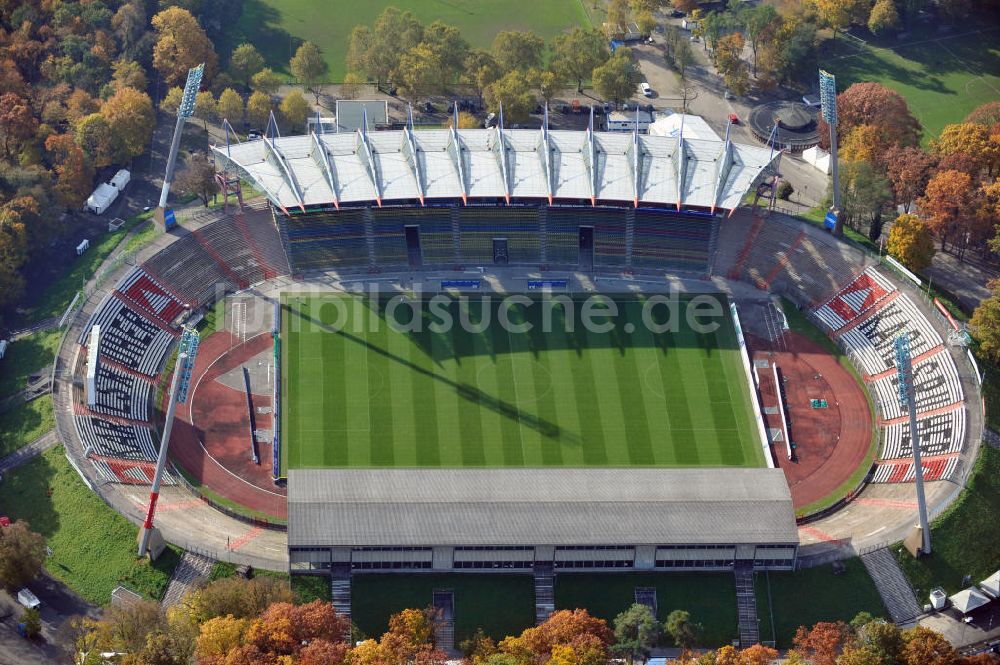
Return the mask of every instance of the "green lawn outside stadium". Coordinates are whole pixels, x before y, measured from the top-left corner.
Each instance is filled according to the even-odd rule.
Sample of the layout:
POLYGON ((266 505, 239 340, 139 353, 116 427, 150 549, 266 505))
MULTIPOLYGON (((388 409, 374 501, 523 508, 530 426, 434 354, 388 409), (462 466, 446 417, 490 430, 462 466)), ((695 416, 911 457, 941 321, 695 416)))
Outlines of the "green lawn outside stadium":
POLYGON ((410 11, 425 25, 437 20, 456 27, 473 48, 489 49, 496 34, 506 30, 533 31, 547 40, 563 31, 576 26, 591 27, 581 0, 464 0, 457 2, 450 0, 375 0, 360 3, 349 0, 245 0, 242 16, 219 52, 227 52, 243 41, 252 43, 262 52, 269 66, 280 72, 287 73, 289 60, 300 43, 310 41, 320 47, 329 66, 328 79, 333 82, 341 82, 346 72, 345 64, 351 30, 357 25, 371 25, 386 7, 393 6, 403 11, 410 11))
MULTIPOLYGON (((283 296, 282 334, 283 412, 283 469, 314 467, 482 467, 763 466, 763 458, 734 331, 724 296, 718 296, 717 331, 697 335, 680 315, 675 331, 652 332, 642 322, 644 300, 631 294, 614 298, 619 314, 609 332, 587 332, 581 322, 583 301, 571 300, 574 332, 568 332, 563 309, 553 308, 551 332, 543 332, 544 303, 516 304, 509 309, 511 324, 531 324, 531 332, 512 333, 496 323, 500 310, 497 297, 488 306, 476 295, 463 304, 452 297, 443 308, 458 323, 462 310, 474 325, 488 315, 494 324, 474 333, 457 323, 447 332, 432 332, 430 322, 441 319, 424 305, 421 332, 398 332, 386 324, 388 295, 377 300, 340 296, 283 296)), ((666 309, 661 305, 650 310, 657 324, 666 322, 666 309)), ((404 322, 410 310, 397 307, 391 317, 404 322)), ((689 301, 677 301, 681 313, 689 301)))

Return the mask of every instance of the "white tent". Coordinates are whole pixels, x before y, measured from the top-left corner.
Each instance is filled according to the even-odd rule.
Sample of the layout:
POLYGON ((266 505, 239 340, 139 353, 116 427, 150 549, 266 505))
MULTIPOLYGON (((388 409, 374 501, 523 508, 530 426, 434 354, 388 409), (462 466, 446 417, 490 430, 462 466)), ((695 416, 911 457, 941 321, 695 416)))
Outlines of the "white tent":
POLYGON ((649 127, 649 134, 655 136, 677 137, 680 133, 683 121, 683 139, 701 139, 715 141, 722 141, 721 137, 713 130, 701 116, 678 113, 658 117, 649 127))
POLYGON ((985 595, 974 587, 970 587, 952 595, 949 599, 954 607, 964 615, 991 602, 990 598, 985 595))
POLYGON ((830 154, 826 151, 816 146, 803 150, 802 156, 803 160, 812 165, 818 170, 825 174, 829 174, 831 169, 830 154))
POLYGON ((987 595, 995 599, 1000 598, 1000 570, 999 570, 982 581, 979 584, 980 589, 987 595))
POLYGON ((107 183, 101 183, 88 198, 86 202, 86 208, 92 212, 99 215, 104 213, 111 204, 118 196, 119 190, 113 186, 107 183))

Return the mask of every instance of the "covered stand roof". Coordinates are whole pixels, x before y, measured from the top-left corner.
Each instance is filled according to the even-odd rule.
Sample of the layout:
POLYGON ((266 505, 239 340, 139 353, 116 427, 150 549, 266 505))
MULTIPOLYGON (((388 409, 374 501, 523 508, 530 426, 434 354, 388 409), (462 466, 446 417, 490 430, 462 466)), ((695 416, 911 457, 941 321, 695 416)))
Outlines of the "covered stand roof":
POLYGON ((980 589, 986 594, 995 599, 1000 598, 1000 571, 997 571, 982 581, 979 585, 980 589))
POLYGON ((388 546, 622 544, 797 544, 798 538, 789 488, 780 469, 560 469, 290 469, 288 493, 289 515, 288 530, 289 546, 388 546))
POLYGON ((288 209, 440 199, 513 198, 665 205, 702 209, 735 209, 777 158, 769 148, 743 145, 726 141, 604 132, 554 130, 488 129, 395 130, 278 137, 213 148, 220 169, 235 170, 256 185, 278 208, 288 209))

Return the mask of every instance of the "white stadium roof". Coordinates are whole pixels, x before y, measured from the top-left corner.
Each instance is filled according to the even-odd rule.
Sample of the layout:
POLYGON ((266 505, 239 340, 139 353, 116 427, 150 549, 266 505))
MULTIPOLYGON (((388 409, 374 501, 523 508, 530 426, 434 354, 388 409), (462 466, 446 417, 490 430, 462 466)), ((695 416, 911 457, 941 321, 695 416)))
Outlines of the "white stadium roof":
POLYGON ((278 137, 213 148, 220 169, 234 169, 264 192, 277 207, 287 210, 369 203, 377 204, 434 199, 539 199, 664 205, 712 210, 736 208, 778 157, 767 148, 716 140, 636 135, 631 133, 490 128, 486 129, 395 130, 278 137))

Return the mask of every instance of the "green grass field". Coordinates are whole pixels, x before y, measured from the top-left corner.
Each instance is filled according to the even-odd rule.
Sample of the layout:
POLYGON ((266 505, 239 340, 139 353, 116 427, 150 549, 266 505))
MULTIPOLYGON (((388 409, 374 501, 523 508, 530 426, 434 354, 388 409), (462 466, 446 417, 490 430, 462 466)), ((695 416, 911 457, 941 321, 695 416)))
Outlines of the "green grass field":
POLYGON ((573 26, 590 26, 582 0, 392 0, 373 0, 369 2, 356 2, 349 0, 246 0, 241 18, 230 36, 230 40, 218 50, 225 54, 241 42, 248 41, 258 47, 273 70, 287 73, 289 60, 302 41, 311 41, 320 47, 329 66, 329 80, 335 82, 343 81, 350 32, 355 25, 371 25, 388 5, 412 12, 424 25, 439 20, 459 28, 464 38, 474 47, 488 49, 497 33, 506 30, 530 30, 547 39, 573 26), (318 17, 330 17, 326 20, 317 20, 318 17))
POLYGON ((45 395, 30 402, 22 403, 8 411, 0 413, 0 457, 6 456, 43 435, 55 426, 52 399, 50 395, 45 395))
POLYGON ((102 605, 109 603, 113 587, 121 584, 151 599, 160 600, 180 556, 180 551, 171 545, 154 564, 135 557, 137 528, 87 488, 67 460, 62 447, 58 446, 5 475, 0 486, 0 505, 3 513, 14 519, 26 519, 33 530, 44 536, 53 553, 44 563, 47 571, 90 602, 102 605))
POLYGON ((936 25, 911 30, 909 36, 899 41, 887 40, 879 44, 872 43, 860 53, 839 39, 837 44, 826 42, 819 58, 823 66, 837 76, 838 89, 843 90, 853 83, 863 81, 877 81, 895 90, 904 96, 910 109, 924 127, 924 143, 937 136, 945 125, 960 122, 975 107, 1000 98, 1000 27, 994 23, 970 22, 956 27, 954 36, 937 34, 936 25))
POLYGON ((656 333, 643 324, 644 307, 657 324, 667 323, 666 306, 648 307, 642 297, 620 296, 609 302, 618 312, 606 332, 590 332, 581 324, 585 306, 581 296, 563 308, 536 300, 502 309, 498 300, 448 298, 437 311, 424 300, 417 316, 407 307, 392 307, 388 295, 377 300, 344 296, 304 297, 285 295, 282 320, 283 468, 324 467, 717 466, 760 466, 764 464, 733 327, 723 297, 711 299, 720 305, 711 320, 714 332, 695 333, 686 322, 687 300, 679 300, 674 330, 656 333), (529 332, 509 332, 497 319, 508 310, 511 324, 533 326, 529 332), (401 332, 397 325, 412 322, 420 316, 421 332, 401 332), (433 331, 445 314, 455 320, 449 331, 433 331), (474 324, 490 321, 474 333, 460 317, 474 324))

